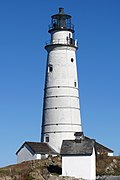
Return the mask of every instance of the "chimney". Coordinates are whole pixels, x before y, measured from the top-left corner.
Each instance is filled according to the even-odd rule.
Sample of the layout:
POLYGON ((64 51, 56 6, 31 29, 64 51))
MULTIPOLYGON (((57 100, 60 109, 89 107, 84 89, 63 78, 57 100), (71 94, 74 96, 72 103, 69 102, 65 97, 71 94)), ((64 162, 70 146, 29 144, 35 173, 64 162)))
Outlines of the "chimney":
POLYGON ((74 133, 75 139, 76 144, 77 143, 82 143, 80 142, 84 139, 84 135, 83 132, 76 132, 74 133))
POLYGON ((64 14, 64 8, 59 8, 59 14, 64 14))

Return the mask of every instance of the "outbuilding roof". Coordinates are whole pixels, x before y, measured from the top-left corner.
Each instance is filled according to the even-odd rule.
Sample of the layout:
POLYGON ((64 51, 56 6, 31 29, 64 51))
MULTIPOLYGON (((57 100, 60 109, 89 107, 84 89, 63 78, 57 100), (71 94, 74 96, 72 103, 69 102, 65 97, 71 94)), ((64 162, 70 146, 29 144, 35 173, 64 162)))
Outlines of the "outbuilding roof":
POLYGON ((40 142, 25 142, 19 149, 16 153, 17 154, 18 154, 20 150, 24 147, 25 147, 33 154, 51 154, 49 155, 53 154, 57 154, 57 152, 46 143, 40 142))
POLYGON ((83 156, 88 155, 92 155, 93 149, 95 142, 94 140, 90 139, 88 139, 84 137, 84 139, 78 142, 79 141, 73 140, 65 140, 63 141, 60 154, 63 155, 85 155, 83 156))
POLYGON ((106 147, 103 145, 97 142, 96 141, 95 146, 97 152, 102 152, 113 153, 114 151, 107 147, 106 147))
MULTIPOLYGON (((95 142, 95 146, 96 152, 101 152, 112 153, 115 152, 111 149, 101 144, 96 141, 95 142)), ((90 138, 85 136, 85 138, 90 139, 90 138)))

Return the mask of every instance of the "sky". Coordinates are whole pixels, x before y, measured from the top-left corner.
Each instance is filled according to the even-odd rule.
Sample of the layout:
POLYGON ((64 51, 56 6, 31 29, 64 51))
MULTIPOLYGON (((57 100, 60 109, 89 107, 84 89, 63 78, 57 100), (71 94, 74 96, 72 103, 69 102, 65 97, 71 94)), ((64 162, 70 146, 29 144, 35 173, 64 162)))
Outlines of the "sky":
POLYGON ((72 22, 75 26, 75 38, 78 39, 79 45, 77 52, 77 62, 79 82, 81 113, 83 130, 85 135, 97 140, 100 143, 114 150, 114 155, 120 155, 120 146, 119 142, 120 132, 120 0, 47 0, 0 0, 0 167, 1 167, 16 163, 16 152, 25 141, 39 141, 40 139, 42 112, 44 87, 45 71, 47 53, 44 48, 46 41, 50 40, 50 35, 48 32, 48 26, 51 21, 51 15, 56 14, 59 7, 63 7, 66 13, 72 15, 72 22))

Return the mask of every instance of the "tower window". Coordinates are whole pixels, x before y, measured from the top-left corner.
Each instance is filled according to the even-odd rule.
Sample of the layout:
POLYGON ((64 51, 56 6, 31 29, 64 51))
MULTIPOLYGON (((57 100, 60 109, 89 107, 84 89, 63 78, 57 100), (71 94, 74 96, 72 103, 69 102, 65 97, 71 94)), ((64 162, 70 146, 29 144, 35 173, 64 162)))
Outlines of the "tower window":
POLYGON ((78 86, 77 85, 76 80, 74 83, 74 87, 78 86))
POLYGON ((45 135, 44 140, 44 142, 49 142, 49 135, 45 135))
POLYGON ((71 62, 75 61, 73 60, 75 59, 71 58, 71 62))
POLYGON ((49 142, 49 137, 47 136, 45 140, 47 142, 49 142))
POLYGON ((53 70, 53 65, 49 64, 48 67, 48 72, 52 72, 53 70))
POLYGON ((49 137, 46 137, 46 142, 49 142, 49 137))

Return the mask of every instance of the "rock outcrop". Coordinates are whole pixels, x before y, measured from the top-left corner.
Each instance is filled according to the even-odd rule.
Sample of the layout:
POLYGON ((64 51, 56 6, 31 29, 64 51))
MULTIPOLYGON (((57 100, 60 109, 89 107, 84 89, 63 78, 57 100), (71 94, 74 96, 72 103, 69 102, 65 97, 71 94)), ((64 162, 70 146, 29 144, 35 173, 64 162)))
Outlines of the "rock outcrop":
MULTIPOLYGON (((20 164, 13 165, 2 168, 0 168, 0 180, 80 180, 82 179, 77 179, 73 177, 65 177, 61 176, 62 172, 61 165, 61 157, 49 157, 48 159, 42 160, 37 160, 24 162, 20 164)), ((103 155, 101 157, 101 155, 97 157, 97 180, 120 180, 120 157, 110 157, 103 155)))

